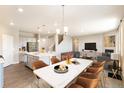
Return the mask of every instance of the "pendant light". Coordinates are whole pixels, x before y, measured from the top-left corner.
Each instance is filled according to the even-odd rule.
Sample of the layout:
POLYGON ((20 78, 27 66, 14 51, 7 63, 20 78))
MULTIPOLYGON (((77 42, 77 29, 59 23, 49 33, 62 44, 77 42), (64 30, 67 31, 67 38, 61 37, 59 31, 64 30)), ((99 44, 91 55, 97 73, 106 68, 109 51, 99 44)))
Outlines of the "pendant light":
POLYGON ((64 9, 65 7, 66 6, 62 5, 62 26, 64 33, 64 35, 67 35, 68 31, 68 27, 66 26, 65 25, 65 13, 64 15, 65 11, 64 9))

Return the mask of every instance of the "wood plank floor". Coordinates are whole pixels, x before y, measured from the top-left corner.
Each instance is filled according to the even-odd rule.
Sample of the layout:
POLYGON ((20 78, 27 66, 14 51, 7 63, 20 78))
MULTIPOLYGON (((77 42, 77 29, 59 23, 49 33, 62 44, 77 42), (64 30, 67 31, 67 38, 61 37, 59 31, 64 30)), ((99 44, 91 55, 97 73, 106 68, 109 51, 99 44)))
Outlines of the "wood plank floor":
POLYGON ((29 87, 29 86, 34 80, 34 75, 31 69, 28 68, 24 66, 24 63, 20 63, 18 64, 14 64, 7 67, 5 67, 4 72, 4 87, 7 88, 18 88, 29 87))
MULTIPOLYGON (((30 69, 26 67, 25 67, 24 63, 20 63, 18 64, 14 64, 4 68, 4 88, 34 88, 32 87, 36 88, 36 86, 32 86, 33 82, 36 80, 34 75, 31 69, 30 69)), ((122 81, 115 79, 114 79, 107 77, 107 73, 106 75, 105 88, 120 88, 124 87, 124 83, 123 85, 122 81)), ((41 87, 43 87, 42 84, 41 87)))

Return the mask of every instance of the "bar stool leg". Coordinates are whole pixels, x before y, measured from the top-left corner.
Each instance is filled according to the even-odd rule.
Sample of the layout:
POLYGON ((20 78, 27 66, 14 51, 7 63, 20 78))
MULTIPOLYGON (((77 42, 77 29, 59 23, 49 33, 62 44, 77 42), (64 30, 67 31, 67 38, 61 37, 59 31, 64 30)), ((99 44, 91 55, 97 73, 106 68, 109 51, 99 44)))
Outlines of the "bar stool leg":
POLYGON ((105 75, 105 71, 104 70, 102 71, 103 77, 103 87, 105 87, 105 77, 106 79, 105 75))

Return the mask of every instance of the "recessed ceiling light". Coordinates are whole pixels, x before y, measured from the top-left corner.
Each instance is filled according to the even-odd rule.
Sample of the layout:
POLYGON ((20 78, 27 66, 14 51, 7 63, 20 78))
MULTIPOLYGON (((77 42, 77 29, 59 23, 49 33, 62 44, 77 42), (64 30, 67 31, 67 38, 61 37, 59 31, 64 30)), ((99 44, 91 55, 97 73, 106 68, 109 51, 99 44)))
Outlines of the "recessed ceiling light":
POLYGON ((12 26, 16 25, 12 22, 10 22, 10 25, 12 26))
POLYGON ((19 12, 23 12, 23 9, 22 8, 18 8, 18 9, 19 12))
POLYGON ((50 31, 47 32, 50 33, 50 31))

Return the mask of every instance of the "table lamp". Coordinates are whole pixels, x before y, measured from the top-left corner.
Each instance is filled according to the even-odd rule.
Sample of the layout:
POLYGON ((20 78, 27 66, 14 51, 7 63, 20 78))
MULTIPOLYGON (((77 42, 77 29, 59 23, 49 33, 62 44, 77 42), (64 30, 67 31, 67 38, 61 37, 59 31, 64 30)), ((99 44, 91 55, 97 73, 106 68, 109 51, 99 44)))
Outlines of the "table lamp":
POLYGON ((117 69, 115 68, 119 67, 119 54, 115 53, 111 53, 111 58, 113 61, 113 69, 117 69))

